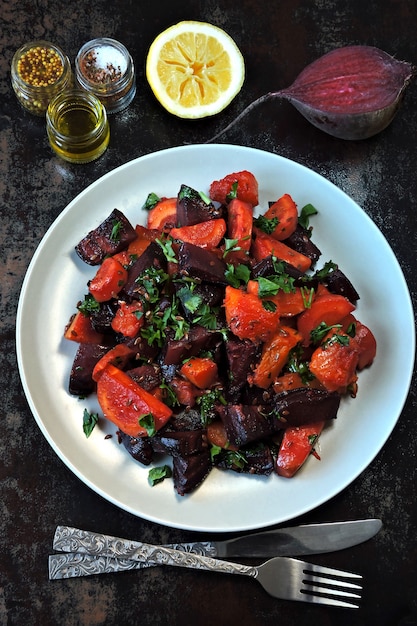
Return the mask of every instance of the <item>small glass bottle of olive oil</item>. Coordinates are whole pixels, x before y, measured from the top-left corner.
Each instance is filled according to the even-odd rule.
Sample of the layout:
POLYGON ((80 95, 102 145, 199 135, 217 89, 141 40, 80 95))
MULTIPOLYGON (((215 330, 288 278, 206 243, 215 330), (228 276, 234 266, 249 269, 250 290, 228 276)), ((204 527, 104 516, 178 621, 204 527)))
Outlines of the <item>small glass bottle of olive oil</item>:
POLYGON ((75 89, 60 93, 49 104, 46 115, 46 125, 49 142, 53 150, 62 158, 67 161, 77 163, 86 163, 94 160, 101 156, 108 146, 110 135, 109 125, 105 108, 97 97, 82 90, 75 89))
POLYGON ((30 42, 24 45, 15 52, 11 65, 11 83, 17 98, 23 107, 35 115, 44 116, 50 101, 56 94, 72 86, 73 78, 69 59, 59 47, 47 41, 40 40, 30 42))

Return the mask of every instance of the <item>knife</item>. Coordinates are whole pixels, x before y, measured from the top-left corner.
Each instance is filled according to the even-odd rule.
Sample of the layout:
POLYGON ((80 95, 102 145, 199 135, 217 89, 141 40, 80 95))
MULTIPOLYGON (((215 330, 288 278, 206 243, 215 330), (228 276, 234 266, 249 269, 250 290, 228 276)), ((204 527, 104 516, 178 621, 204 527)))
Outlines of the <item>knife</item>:
MULTIPOLYGON (((366 519, 362 520, 305 525, 261 532, 223 541, 202 541, 171 544, 161 547, 169 547, 178 550, 213 557, 253 557, 292 556, 330 552, 354 546, 371 538, 381 529, 383 523, 378 519, 366 519)), ((134 541, 59 525, 54 534, 53 549, 68 554, 50 555, 49 560, 49 578, 56 579, 145 568, 154 565, 137 560, 140 556, 139 552, 144 544, 134 541)))

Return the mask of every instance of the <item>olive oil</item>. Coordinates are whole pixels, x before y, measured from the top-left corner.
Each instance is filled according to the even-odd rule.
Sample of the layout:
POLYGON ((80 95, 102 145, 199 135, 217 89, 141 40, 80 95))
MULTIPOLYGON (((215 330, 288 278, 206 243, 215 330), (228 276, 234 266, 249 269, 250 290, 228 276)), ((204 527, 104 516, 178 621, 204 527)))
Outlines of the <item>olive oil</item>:
POLYGON ((46 117, 47 125, 47 132, 50 144, 54 151, 62 158, 70 162, 85 163, 96 159, 103 154, 108 145, 110 135, 109 126, 105 109, 101 102, 92 94, 79 90, 71 90, 60 94, 52 100, 48 108, 46 117))

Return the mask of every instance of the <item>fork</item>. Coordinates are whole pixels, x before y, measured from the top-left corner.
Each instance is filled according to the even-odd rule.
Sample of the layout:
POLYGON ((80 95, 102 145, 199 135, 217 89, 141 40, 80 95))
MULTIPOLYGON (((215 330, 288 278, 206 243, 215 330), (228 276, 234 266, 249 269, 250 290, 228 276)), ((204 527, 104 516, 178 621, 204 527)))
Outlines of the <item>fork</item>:
MULTIPOLYGON (((276 557, 256 566, 250 566, 177 550, 167 547, 138 542, 136 550, 129 555, 129 559, 154 565, 166 565, 248 576, 258 581, 267 593, 276 598, 322 604, 347 608, 358 608, 362 587, 359 583, 363 576, 341 570, 311 564, 294 558, 276 557)), ((107 535, 92 533, 78 529, 66 528, 68 539, 67 549, 78 552, 74 554, 51 555, 50 560, 50 578, 66 578, 74 576, 74 566, 81 554, 90 554, 97 560, 116 556, 121 540, 107 535), (56 567, 57 559, 61 562, 61 569, 56 567), (67 564, 67 574, 65 575, 65 564, 67 564)))

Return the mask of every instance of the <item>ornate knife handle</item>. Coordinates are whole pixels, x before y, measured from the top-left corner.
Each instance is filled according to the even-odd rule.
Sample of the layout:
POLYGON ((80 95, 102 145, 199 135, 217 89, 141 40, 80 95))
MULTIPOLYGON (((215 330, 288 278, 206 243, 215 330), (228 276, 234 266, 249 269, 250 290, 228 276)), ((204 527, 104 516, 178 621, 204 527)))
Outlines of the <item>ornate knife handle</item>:
MULTIPOLYGON (((79 554, 90 555, 100 559, 108 558, 128 559, 148 565, 167 565, 227 573, 246 575, 256 578, 258 573, 257 568, 236 563, 229 562, 189 552, 182 551, 163 546, 157 546, 150 544, 128 540, 65 526, 58 526, 55 533, 54 542, 54 548, 64 552, 75 552, 79 554)), ((103 567, 112 566, 111 562, 103 562, 103 567)), ((58 555, 62 558, 66 555, 58 555)))

